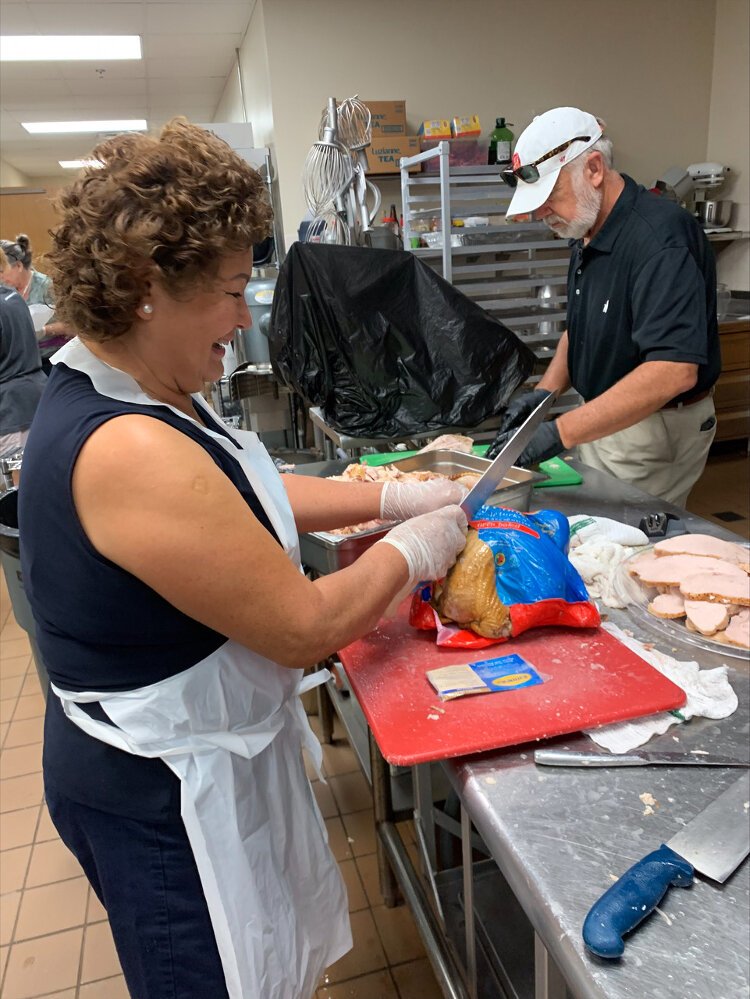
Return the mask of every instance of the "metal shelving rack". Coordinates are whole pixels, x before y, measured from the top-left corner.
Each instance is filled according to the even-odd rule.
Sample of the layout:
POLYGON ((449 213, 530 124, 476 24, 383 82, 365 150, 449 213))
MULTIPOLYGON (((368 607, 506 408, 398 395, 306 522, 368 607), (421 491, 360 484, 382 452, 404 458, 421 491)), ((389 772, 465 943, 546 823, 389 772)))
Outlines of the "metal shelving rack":
MULTIPOLYGON (((448 141, 442 141, 434 149, 400 160, 404 245, 460 290, 510 329, 533 350, 538 360, 534 373, 528 380, 527 388, 537 383, 552 357, 565 325, 567 295, 566 280, 570 253, 567 243, 557 238, 542 222, 506 223, 505 216, 513 192, 503 183, 497 166, 450 167, 448 141), (412 237, 419 235, 418 222, 437 220, 438 232, 443 233, 442 246, 411 248, 412 237), (489 217, 487 226, 454 226, 454 218, 489 217), (437 173, 409 173, 409 169, 435 159, 439 161, 437 173)), ((571 390, 560 398, 552 413, 561 413, 581 403, 578 394, 571 390)))

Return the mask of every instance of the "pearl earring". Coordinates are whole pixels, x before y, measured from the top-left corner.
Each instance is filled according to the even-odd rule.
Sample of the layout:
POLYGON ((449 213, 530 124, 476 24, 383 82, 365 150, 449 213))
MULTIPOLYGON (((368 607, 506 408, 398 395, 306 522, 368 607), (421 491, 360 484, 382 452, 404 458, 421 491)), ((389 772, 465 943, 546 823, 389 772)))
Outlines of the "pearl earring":
POLYGON ((149 315, 153 313, 153 305, 149 303, 145 303, 142 307, 142 311, 146 314, 149 315))

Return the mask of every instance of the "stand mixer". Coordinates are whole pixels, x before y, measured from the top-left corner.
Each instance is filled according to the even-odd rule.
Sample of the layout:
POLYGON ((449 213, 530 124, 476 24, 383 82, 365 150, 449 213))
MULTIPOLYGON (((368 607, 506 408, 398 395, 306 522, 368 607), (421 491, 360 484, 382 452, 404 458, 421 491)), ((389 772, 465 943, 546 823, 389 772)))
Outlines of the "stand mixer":
POLYGON ((655 183, 653 190, 682 204, 697 217, 705 229, 713 230, 728 227, 733 202, 729 200, 715 200, 714 196, 723 184, 731 168, 715 162, 705 162, 688 165, 687 169, 680 167, 672 167, 665 171, 655 183))
POLYGON ((733 203, 731 200, 715 200, 715 195, 722 186, 730 168, 714 162, 706 162, 688 165, 687 170, 693 182, 695 191, 703 197, 695 198, 694 213, 705 228, 714 229, 728 227, 733 203))

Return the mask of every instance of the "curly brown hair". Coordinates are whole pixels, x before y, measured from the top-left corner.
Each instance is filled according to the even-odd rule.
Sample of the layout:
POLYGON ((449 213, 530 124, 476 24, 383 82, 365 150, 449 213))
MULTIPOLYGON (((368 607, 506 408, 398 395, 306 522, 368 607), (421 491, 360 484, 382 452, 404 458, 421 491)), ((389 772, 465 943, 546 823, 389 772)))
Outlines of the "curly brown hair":
POLYGON ((167 123, 157 138, 141 133, 124 133, 100 143, 90 154, 102 167, 89 166, 56 200, 62 222, 50 232, 54 246, 45 259, 55 287, 57 317, 91 340, 108 340, 127 332, 154 272, 169 294, 179 298, 217 275, 221 256, 245 251, 269 234, 271 214, 261 176, 220 138, 180 117, 167 123))

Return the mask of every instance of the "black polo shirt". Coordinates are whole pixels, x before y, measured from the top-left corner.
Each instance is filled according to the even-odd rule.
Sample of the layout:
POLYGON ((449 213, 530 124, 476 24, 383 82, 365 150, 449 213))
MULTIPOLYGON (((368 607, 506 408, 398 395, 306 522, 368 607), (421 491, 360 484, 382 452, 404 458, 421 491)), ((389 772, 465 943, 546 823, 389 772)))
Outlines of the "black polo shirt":
POLYGON ((669 361, 698 364, 698 381, 688 392, 676 397, 677 402, 709 389, 719 377, 721 366, 716 309, 716 278, 714 253, 699 223, 688 212, 662 196, 652 194, 624 175, 625 187, 600 231, 585 248, 582 241, 573 241, 568 277, 568 366, 573 387, 588 401, 603 393, 645 361, 669 361))

